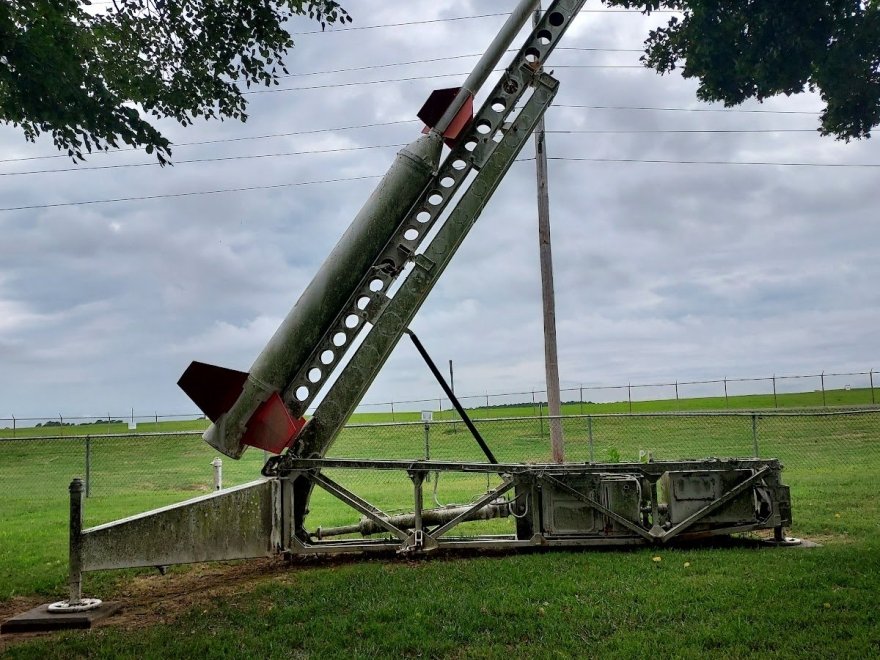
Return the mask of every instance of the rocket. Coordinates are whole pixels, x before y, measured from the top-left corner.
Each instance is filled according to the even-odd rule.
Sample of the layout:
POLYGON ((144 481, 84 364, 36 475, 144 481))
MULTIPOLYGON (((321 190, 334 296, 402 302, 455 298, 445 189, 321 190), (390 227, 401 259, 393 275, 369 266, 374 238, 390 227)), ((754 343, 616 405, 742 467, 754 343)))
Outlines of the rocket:
POLYGON ((434 91, 417 115, 426 123, 425 133, 403 148, 355 218, 248 371, 244 372, 193 361, 177 383, 213 423, 202 436, 207 443, 229 457, 239 459, 249 445, 277 454, 293 444, 307 421, 290 410, 283 398, 284 393, 358 287, 371 270, 384 249, 429 187, 439 167, 444 143, 453 144, 471 121, 474 96, 527 20, 539 0, 521 0, 462 87, 434 91))

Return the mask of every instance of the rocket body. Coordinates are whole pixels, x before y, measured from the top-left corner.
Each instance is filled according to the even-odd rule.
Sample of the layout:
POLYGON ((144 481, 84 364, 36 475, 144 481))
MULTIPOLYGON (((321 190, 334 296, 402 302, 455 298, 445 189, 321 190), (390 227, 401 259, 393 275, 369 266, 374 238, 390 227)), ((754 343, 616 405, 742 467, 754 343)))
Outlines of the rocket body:
MULTIPOLYGON (((423 194, 439 164, 443 137, 435 133, 422 136, 402 149, 385 175, 247 373, 231 372, 242 377, 233 387, 235 391, 241 385, 240 392, 209 392, 215 379, 203 373, 200 386, 192 387, 192 369, 219 368, 193 363, 178 383, 214 422, 204 434, 204 440, 227 456, 238 459, 249 444, 266 447, 260 443, 248 442, 248 436, 263 419, 272 418, 272 433, 277 435, 286 410, 280 410, 282 395, 374 265, 381 252, 423 194), (226 403, 234 399, 232 405, 220 413, 216 399, 221 396, 226 403)), ((293 436, 301 427, 301 420, 291 420, 290 432, 293 436)))

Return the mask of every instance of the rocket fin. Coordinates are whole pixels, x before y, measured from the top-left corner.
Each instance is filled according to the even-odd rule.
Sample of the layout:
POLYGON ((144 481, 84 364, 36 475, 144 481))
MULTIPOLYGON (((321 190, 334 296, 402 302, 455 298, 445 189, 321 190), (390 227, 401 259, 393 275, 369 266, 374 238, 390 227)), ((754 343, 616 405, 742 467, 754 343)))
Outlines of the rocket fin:
MULTIPOLYGON (((428 133, 440 119, 458 94, 461 88, 448 88, 446 89, 434 90, 417 114, 418 118, 424 122, 426 126, 422 133, 428 133)), ((443 133, 444 140, 448 146, 453 147, 457 141, 462 132, 471 121, 473 117, 474 102, 473 95, 470 95, 453 120, 443 133)))
POLYGON ((293 419, 277 391, 259 407, 247 423, 247 429, 240 442, 244 444, 258 448, 274 454, 279 454, 290 445, 302 429, 307 421, 303 418, 293 419))
POLYGON ((178 385, 206 415, 212 422, 216 422, 218 418, 232 407, 241 394, 244 385, 248 377, 247 373, 199 362, 193 361, 178 381, 178 385))

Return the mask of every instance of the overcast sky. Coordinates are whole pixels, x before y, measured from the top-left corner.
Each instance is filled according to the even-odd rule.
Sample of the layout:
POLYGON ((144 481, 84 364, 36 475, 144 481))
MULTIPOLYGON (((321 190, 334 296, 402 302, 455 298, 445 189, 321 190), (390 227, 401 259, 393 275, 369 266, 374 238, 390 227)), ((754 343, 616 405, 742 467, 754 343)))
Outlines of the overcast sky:
MULTIPOLYGON (((466 17, 424 24, 299 34, 288 65, 294 75, 357 68, 350 72, 293 76, 282 81, 282 92, 250 94, 249 122, 199 123, 187 129, 161 124, 175 144, 174 167, 160 168, 143 152, 96 155, 76 168, 65 157, 12 161, 54 154, 49 140, 31 146, 13 127, 0 127, 2 207, 62 205, 0 213, 0 417, 105 415, 182 413, 196 410, 175 382, 192 359, 246 370, 372 190, 376 179, 98 204, 69 203, 382 175, 400 146, 419 135, 415 113, 432 89, 459 84, 481 53, 505 18, 491 15, 512 9, 514 0, 421 0, 395 3, 346 0, 355 27, 466 17), (369 146, 318 155, 250 156, 369 146), (239 138, 320 130, 309 134, 243 140, 239 138), (386 67, 436 57, 447 61, 386 67), (375 123, 390 125, 348 130, 329 130, 375 123), (12 174, 73 168, 75 172, 12 174), (192 164, 186 160, 233 158, 192 164)), ((880 315, 880 219, 877 168, 551 161, 550 184, 560 368, 563 387, 877 368, 880 315)), ((630 108, 717 108, 697 103, 694 84, 639 68, 637 52, 648 29, 666 19, 630 13, 582 13, 561 46, 607 50, 558 50, 548 63, 562 83, 556 104, 546 115, 550 157, 688 161, 880 163, 877 139, 845 144, 817 135, 819 98, 807 94, 743 107, 771 112, 679 112, 630 108), (614 111, 563 106, 622 106, 614 111), (759 131, 682 133, 673 130, 759 131)), ((469 393, 540 389, 543 382, 543 349, 533 162, 516 163, 412 326, 437 361, 455 360, 457 392, 469 393)), ((402 342, 364 401, 373 402, 436 396, 439 390, 409 342, 402 342)), ((298 20, 295 32, 313 32, 317 25, 298 20)))

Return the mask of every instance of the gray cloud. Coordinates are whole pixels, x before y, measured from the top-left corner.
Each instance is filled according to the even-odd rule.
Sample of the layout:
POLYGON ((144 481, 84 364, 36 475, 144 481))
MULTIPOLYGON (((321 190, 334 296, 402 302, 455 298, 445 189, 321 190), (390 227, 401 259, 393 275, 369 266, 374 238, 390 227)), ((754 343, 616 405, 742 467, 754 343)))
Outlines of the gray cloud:
MULTIPOLYGON (((567 386, 867 368, 877 359, 878 293, 876 170, 552 161, 550 186, 562 380, 567 386)), ((376 184, 374 180, 0 213, 0 417, 56 414, 183 412, 194 408, 174 383, 192 358, 246 370, 376 184)), ((533 164, 516 164, 413 325, 438 361, 454 358, 458 391, 478 393, 542 388, 543 354, 533 164)), ((417 135, 417 122, 347 131, 176 147, 174 165, 0 177, 5 207, 259 186, 382 174, 396 148, 186 164, 182 160, 407 143, 417 135)), ((430 90, 460 83, 456 77, 252 95, 249 122, 199 123, 187 130, 163 122, 174 142, 185 143, 412 119, 430 90)), ((809 132, 769 134, 549 134, 550 156, 629 159, 880 163, 875 142, 840 144, 809 132)), ((300 73, 478 53, 504 19, 496 17, 390 29, 297 35, 290 71, 300 73)), ((692 83, 636 69, 577 69, 565 65, 637 63, 638 54, 560 50, 552 58, 562 85, 557 104, 698 108, 692 83)), ((815 115, 595 110, 555 107, 548 114, 548 130, 815 129, 815 115)), ((453 0, 396 4, 351 0, 347 5, 360 25, 501 12, 514 3, 453 0)), ((563 44, 567 47, 635 48, 657 19, 633 15, 584 13, 563 44)), ((365 400, 371 402, 437 396, 438 389, 410 345, 402 342, 365 400)), ((446 62, 285 79, 283 88, 467 72, 475 59, 454 59, 446 62)), ((52 154, 48 140, 28 146, 13 128, 1 128, 3 158, 52 154)), ((806 95, 746 106, 753 109, 818 111, 819 99, 806 95)), ((88 166, 150 162, 150 157, 135 152, 92 156, 88 166)), ((69 167, 64 158, 0 164, 3 172, 69 167)), ((309 22, 297 22, 295 32, 315 29, 309 22)))

